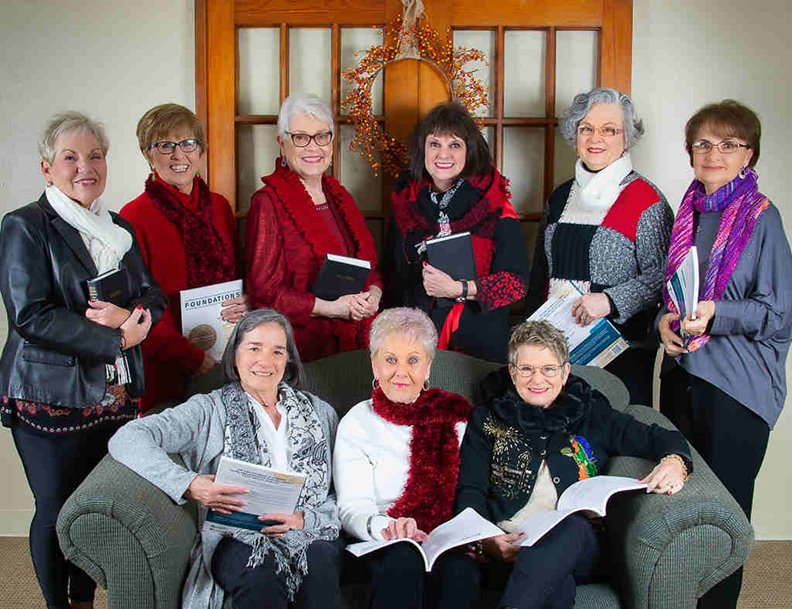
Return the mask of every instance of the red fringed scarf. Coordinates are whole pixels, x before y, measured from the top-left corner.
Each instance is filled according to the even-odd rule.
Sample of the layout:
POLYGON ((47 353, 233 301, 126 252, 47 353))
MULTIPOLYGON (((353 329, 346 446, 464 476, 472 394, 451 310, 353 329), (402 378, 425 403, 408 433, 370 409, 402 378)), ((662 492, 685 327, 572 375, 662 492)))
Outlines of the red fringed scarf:
POLYGON ((473 407, 463 396, 433 388, 422 392, 412 404, 394 403, 387 398, 381 388, 377 387, 373 393, 373 409, 381 418, 398 425, 411 425, 413 429, 410 447, 410 465, 404 491, 387 512, 392 518, 413 517, 422 531, 428 533, 451 517, 459 469, 459 441, 455 427, 458 422, 466 422, 473 407))
MULTIPOLYGON (((345 245, 326 229, 325 223, 305 187, 297 174, 281 164, 281 157, 275 161, 275 172, 262 178, 262 182, 272 189, 311 249, 317 260, 317 273, 327 253, 342 254, 345 250, 345 245)), ((372 269, 376 268, 377 259, 375 243, 362 215, 348 191, 333 177, 326 174, 322 176, 322 188, 328 200, 328 205, 333 206, 338 218, 346 227, 354 246, 351 256, 370 261, 372 265, 372 269)), ((361 322, 353 322, 337 319, 332 320, 334 333, 339 339, 339 350, 343 352, 367 347, 368 330, 372 319, 361 322)))
POLYGON ((187 288, 200 287, 230 281, 236 277, 235 259, 233 253, 228 251, 214 225, 212 208, 209 188, 201 178, 195 176, 192 190, 189 196, 174 190, 158 176, 151 174, 145 184, 145 190, 156 206, 178 230, 181 236, 186 258, 187 288))

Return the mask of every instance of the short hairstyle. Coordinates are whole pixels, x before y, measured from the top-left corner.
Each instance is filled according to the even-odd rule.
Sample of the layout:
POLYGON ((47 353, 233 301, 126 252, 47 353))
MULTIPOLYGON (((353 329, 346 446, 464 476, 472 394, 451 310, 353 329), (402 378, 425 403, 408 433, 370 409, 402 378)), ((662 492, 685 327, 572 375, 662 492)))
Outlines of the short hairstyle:
POLYGON ((55 115, 50 119, 41 135, 38 145, 40 158, 48 163, 52 163, 56 152, 55 147, 59 138, 66 134, 80 131, 89 132, 95 136, 104 155, 108 153, 109 147, 109 141, 102 124, 93 120, 84 114, 74 111, 66 111, 55 115))
POLYGON ((509 341, 508 352, 509 364, 517 366, 517 353, 520 346, 527 345, 534 345, 549 349, 557 358, 561 366, 569 362, 569 353, 567 341, 563 333, 547 321, 525 321, 514 327, 509 341))
POLYGON ((303 114, 309 115, 328 124, 328 128, 331 134, 334 133, 334 126, 333 115, 328 105, 314 94, 302 93, 293 93, 287 97, 282 104, 280 110, 277 123, 279 136, 283 139, 287 136, 291 119, 295 116, 303 114))
POLYGON ((697 111, 688 121, 685 127, 685 147, 688 152, 692 166, 692 144, 699 139, 699 135, 703 130, 708 129, 718 136, 725 138, 733 137, 744 140, 754 152, 748 166, 754 167, 758 161, 760 154, 761 124, 759 117, 754 111, 741 103, 731 99, 726 99, 722 101, 706 105, 697 111))
POLYGON ((248 313, 235 325, 222 357, 222 367, 227 382, 239 381, 240 377, 236 365, 236 353, 246 334, 263 324, 272 323, 278 324, 283 328, 287 342, 287 354, 288 360, 284 374, 283 381, 295 389, 300 389, 305 383, 305 372, 296 345, 291 324, 286 317, 274 310, 265 308, 254 310, 248 313))
POLYGON ((165 137, 174 130, 185 127, 190 131, 203 151, 207 151, 207 144, 201 123, 195 113, 186 107, 175 103, 166 103, 154 107, 147 111, 139 120, 136 133, 140 149, 147 161, 151 146, 165 137))
POLYGON ((493 163, 489 146, 480 129, 465 107, 457 102, 448 102, 436 106, 419 122, 412 134, 408 149, 408 170, 414 180, 430 177, 425 168, 425 146, 426 138, 431 135, 452 135, 464 140, 466 147, 466 162, 462 173, 462 177, 470 177, 484 174, 490 171, 493 163))
POLYGON ((628 149, 635 145, 644 133, 643 121, 636 118, 633 103, 630 97, 613 88, 595 88, 587 92, 576 95, 571 105, 565 112, 559 123, 560 132, 564 138, 572 147, 576 147, 578 126, 595 104, 611 104, 618 105, 622 108, 625 149, 628 149))
POLYGON ((405 335, 421 342, 430 359, 433 361, 438 341, 438 335, 434 324, 425 312, 417 308, 397 307, 382 311, 371 324, 369 338, 369 345, 371 356, 376 355, 386 337, 393 335, 405 335))

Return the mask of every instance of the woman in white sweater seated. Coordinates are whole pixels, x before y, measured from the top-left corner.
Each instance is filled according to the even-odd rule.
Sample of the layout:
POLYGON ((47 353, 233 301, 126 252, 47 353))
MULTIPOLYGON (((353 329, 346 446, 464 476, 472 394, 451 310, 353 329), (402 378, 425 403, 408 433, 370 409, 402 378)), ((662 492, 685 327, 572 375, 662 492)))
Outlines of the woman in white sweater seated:
MULTIPOLYGON (((370 332, 371 363, 374 377, 372 398, 357 404, 344 416, 339 425, 334 452, 334 475, 342 527, 349 535, 362 540, 409 538, 423 542, 431 530, 451 517, 459 464, 459 447, 472 406, 464 397, 427 386, 437 342, 437 332, 430 318, 419 309, 395 308, 383 311, 372 324, 370 332)), ((421 554, 410 544, 395 544, 363 557, 371 573, 371 609, 423 609, 425 594, 425 571, 421 554)))

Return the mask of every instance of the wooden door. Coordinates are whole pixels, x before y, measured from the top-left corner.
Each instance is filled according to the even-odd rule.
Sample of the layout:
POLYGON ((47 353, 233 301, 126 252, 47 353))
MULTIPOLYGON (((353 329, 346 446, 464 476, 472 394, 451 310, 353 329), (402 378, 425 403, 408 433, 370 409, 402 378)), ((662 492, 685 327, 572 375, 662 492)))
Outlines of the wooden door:
MULTIPOLYGON (((326 99, 334 113, 336 137, 332 172, 352 193, 380 243, 389 209, 389 180, 372 176, 364 161, 347 150, 354 129, 339 105, 346 91, 339 75, 357 61, 352 51, 380 42, 381 28, 403 12, 401 0, 196 0, 196 107, 208 135, 208 172, 211 188, 227 197, 240 217, 244 217, 252 192, 273 169, 277 113, 280 102, 292 91, 311 91, 326 99)), ((632 0, 501 0, 483 3, 479 0, 423 0, 429 24, 438 32, 453 31, 455 44, 480 48, 488 57, 490 67, 477 66, 491 87, 490 106, 482 121, 498 167, 512 182, 513 201, 526 229, 526 239, 531 243, 544 201, 556 184, 572 175, 574 153, 559 139, 558 116, 575 92, 597 85, 612 86, 629 93, 631 68, 632 0)), ((388 65, 375 94, 375 115, 390 133, 405 139, 419 118, 438 101, 448 98, 447 84, 430 64, 412 60, 388 65)))

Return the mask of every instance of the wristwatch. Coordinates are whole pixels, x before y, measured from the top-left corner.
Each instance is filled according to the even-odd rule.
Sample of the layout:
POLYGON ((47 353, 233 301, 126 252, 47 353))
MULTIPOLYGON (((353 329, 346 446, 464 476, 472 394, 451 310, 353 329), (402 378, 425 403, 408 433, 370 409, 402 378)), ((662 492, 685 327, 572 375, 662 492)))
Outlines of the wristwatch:
POLYGON ((464 302, 467 300, 468 292, 468 281, 464 279, 463 279, 461 280, 460 280, 462 284, 462 294, 455 300, 458 302, 464 302))

